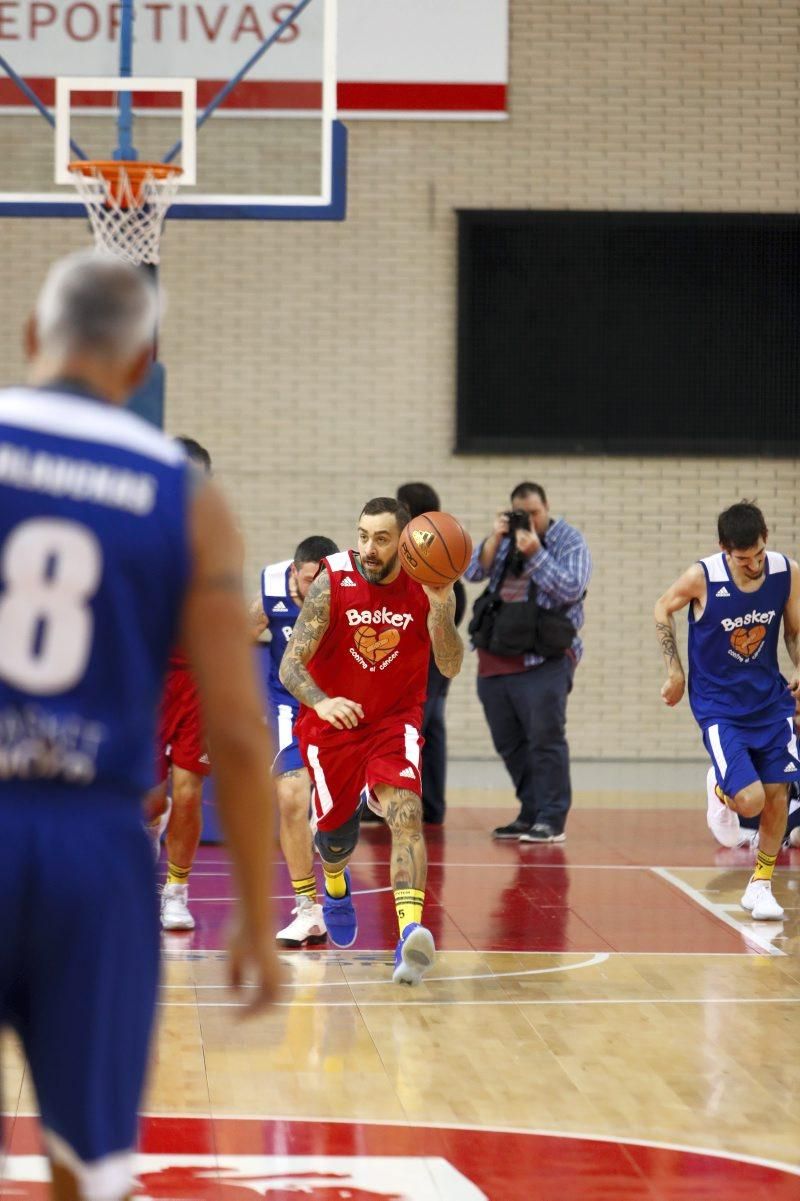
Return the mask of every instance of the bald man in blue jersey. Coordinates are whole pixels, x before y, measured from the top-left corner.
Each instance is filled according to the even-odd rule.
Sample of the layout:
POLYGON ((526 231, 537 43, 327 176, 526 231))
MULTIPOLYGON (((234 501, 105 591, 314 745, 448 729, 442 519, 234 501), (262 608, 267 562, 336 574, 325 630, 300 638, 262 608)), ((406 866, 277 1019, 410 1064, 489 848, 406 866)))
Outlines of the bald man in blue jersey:
POLYGON ((178 634, 196 670, 207 729, 214 744, 218 803, 228 839, 240 903, 229 959, 229 979, 238 986, 246 969, 253 972, 256 1008, 275 998, 279 979, 269 908, 271 789, 266 763, 270 752, 253 665, 234 522, 219 492, 190 467, 184 449, 123 407, 149 367, 159 305, 155 288, 140 270, 108 256, 82 252, 53 265, 27 330, 31 386, 0 392, 0 911, 0 1026, 13 1026, 22 1042, 35 1086, 56 1201, 120 1201, 133 1195, 132 1153, 156 1001, 160 945, 153 859, 141 821, 142 799, 151 782, 157 706, 170 650, 178 634))
POLYGON ((660 694, 670 708, 681 700, 687 683, 677 648, 674 614, 689 606, 689 700, 712 763, 721 795, 719 802, 745 818, 760 817, 756 868, 739 903, 757 920, 779 920, 785 912, 772 894, 771 881, 776 860, 787 826, 789 786, 800 779, 800 761, 794 721, 797 694, 800 687, 800 571, 796 562, 767 547, 768 531, 764 517, 758 506, 745 500, 725 510, 718 518, 719 552, 700 560, 685 571, 656 602, 654 617, 667 675, 660 694), (790 684, 779 671, 777 649, 782 625, 785 645, 796 671, 790 684))

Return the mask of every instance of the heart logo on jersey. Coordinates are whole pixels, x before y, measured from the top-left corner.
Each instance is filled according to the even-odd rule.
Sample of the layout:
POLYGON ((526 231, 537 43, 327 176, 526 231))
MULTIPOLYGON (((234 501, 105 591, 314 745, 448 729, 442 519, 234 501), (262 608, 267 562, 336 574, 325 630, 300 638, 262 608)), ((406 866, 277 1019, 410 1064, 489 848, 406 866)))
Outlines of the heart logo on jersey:
POLYGON ((367 626, 362 626, 355 632, 354 639, 356 647, 361 654, 371 662, 378 663, 383 659, 396 647, 400 640, 400 633, 394 629, 387 629, 378 634, 374 628, 367 626))
POLYGON ((766 626, 758 624, 753 626, 736 628, 733 632, 730 639, 731 645, 736 652, 746 658, 752 657, 762 644, 767 632, 766 626))

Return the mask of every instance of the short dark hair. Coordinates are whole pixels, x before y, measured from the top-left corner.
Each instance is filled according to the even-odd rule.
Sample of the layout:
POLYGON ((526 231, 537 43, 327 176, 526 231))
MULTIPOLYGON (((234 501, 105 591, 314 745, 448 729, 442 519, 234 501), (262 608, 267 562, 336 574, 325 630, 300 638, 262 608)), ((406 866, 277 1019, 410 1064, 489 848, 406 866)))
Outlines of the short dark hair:
POLYGON ((412 519, 426 512, 440 511, 440 500, 438 494, 432 486, 423 482, 408 482, 397 488, 397 499, 408 511, 412 519))
POLYGON ((210 474, 212 466, 210 454, 207 449, 194 439, 188 437, 180 436, 175 438, 175 441, 182 445, 191 461, 201 467, 210 474))
POLYGON ((317 563, 327 556, 337 553, 339 548, 333 540, 324 536, 312 535, 300 542, 295 550, 293 558, 294 565, 298 568, 307 563, 317 563))
POLYGON ((756 545, 761 538, 766 539, 768 532, 763 513, 753 501, 742 500, 722 512, 718 518, 718 536, 720 544, 727 550, 746 550, 756 545))
POLYGON ((511 498, 512 504, 515 499, 524 497, 533 494, 538 495, 544 505, 547 505, 547 499, 545 491, 543 487, 537 483, 525 481, 516 486, 511 493, 511 498))
POLYGON ((370 500, 363 506, 360 516, 372 516, 387 513, 394 515, 398 530, 402 531, 411 519, 410 513, 404 504, 394 498, 388 497, 378 497, 370 500))

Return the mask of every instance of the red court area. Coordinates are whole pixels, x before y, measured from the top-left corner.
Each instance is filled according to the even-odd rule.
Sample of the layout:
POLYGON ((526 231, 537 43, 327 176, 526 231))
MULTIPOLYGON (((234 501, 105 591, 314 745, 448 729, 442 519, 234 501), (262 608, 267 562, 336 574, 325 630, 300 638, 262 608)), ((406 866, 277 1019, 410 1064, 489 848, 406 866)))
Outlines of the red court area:
MULTIPOLYGON (((147 1117, 142 1124, 135 1197, 163 1201, 246 1201, 260 1197, 273 1201, 302 1197, 309 1201, 405 1201, 410 1180, 414 1196, 445 1198, 449 1201, 647 1201, 695 1201, 718 1197, 730 1201, 752 1201, 752 1197, 769 1197, 771 1201, 797 1201, 799 1176, 768 1165, 669 1147, 522 1132, 318 1121, 187 1117, 147 1117)), ((37 1125, 32 1118, 19 1117, 10 1124, 9 1142, 14 1166, 13 1177, 0 1187, 3 1196, 21 1201, 48 1201, 37 1125)))
MULTIPOLYGON (((703 810, 590 810, 571 814, 566 844, 538 846, 492 840, 491 828, 512 816, 493 809, 453 809, 442 827, 426 827, 429 862, 425 917, 440 950, 545 952, 758 953, 736 930, 651 869, 718 868, 722 877, 739 868, 743 885, 752 857, 750 852, 718 849, 705 827, 703 810)), ((360 926, 356 950, 388 950, 396 941, 396 923, 389 883, 389 834, 383 823, 366 823, 350 870, 360 926)), ((222 949, 232 892, 223 848, 203 846, 191 880, 191 905, 198 926, 191 936, 181 935, 181 945, 199 949, 222 949)), ((276 872, 278 917, 289 916, 291 888, 283 863, 276 872)), ((800 863, 800 851, 782 852, 778 867, 800 863)))

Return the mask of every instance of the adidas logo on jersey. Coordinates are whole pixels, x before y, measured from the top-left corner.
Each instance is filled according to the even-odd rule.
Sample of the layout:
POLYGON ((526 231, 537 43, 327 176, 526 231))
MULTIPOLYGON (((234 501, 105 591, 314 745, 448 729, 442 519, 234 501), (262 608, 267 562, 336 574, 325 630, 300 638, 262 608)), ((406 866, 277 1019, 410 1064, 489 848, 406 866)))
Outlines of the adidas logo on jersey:
POLYGON ((720 589, 716 591, 715 596, 718 597, 730 597, 730 594, 726 587, 723 585, 720 589))
POLYGON ((786 765, 784 769, 784 773, 796 772, 796 765, 791 762, 786 765))
POLYGON ((400 777, 407 778, 416 779, 416 774, 413 767, 408 767, 399 773, 400 777))
POLYGON ((204 753, 199 757, 199 762, 206 765, 210 765, 210 760, 208 754, 204 753))
POLYGON ((278 601, 273 607, 273 613, 287 613, 288 609, 286 605, 281 601, 278 601))
POLYGON ((345 576, 340 582, 340 586, 345 587, 356 587, 356 585, 350 576, 345 576))

